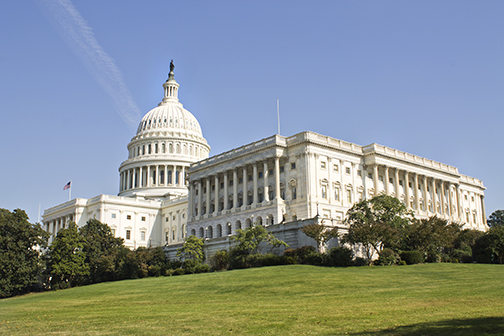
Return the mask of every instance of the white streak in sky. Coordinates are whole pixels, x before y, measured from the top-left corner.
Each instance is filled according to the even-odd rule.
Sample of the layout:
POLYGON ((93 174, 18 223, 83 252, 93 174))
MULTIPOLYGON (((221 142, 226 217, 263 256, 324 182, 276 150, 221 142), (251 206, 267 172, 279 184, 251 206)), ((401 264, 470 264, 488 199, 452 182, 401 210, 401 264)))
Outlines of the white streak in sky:
POLYGON ((112 98, 118 113, 125 121, 129 125, 135 127, 141 117, 139 109, 133 99, 131 94, 126 86, 121 73, 115 64, 114 60, 105 52, 96 39, 91 28, 79 12, 73 5, 70 0, 40 0, 42 5, 41 7, 54 28, 65 42, 80 59, 84 64, 90 73, 101 86, 112 98))

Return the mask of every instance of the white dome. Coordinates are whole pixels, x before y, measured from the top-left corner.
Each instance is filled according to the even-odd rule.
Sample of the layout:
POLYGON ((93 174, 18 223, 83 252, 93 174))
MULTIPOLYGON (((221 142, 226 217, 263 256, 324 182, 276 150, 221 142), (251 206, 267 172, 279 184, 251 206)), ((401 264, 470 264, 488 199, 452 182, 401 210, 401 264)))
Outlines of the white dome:
POLYGON ((151 198, 160 198, 187 195, 187 188, 185 182, 185 176, 191 163, 199 161, 208 157, 210 148, 204 138, 198 121, 190 112, 185 109, 178 99, 178 92, 179 84, 175 81, 173 71, 174 66, 172 62, 168 80, 163 84, 164 92, 164 97, 161 103, 155 108, 151 110, 144 116, 139 124, 137 132, 128 145, 129 156, 127 160, 123 162, 119 168, 120 174, 120 196, 143 196, 151 198))

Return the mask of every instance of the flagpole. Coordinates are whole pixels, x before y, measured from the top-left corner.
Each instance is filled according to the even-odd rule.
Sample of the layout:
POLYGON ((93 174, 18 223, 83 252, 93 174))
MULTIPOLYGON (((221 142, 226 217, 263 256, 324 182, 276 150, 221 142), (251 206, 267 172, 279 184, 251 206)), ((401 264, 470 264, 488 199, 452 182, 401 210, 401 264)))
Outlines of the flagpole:
POLYGON ((71 195, 72 183, 71 182, 73 181, 70 181, 69 196, 69 202, 71 199, 71 195))
POLYGON ((280 122, 279 107, 279 100, 277 97, 277 112, 278 128, 278 135, 280 135, 280 122))

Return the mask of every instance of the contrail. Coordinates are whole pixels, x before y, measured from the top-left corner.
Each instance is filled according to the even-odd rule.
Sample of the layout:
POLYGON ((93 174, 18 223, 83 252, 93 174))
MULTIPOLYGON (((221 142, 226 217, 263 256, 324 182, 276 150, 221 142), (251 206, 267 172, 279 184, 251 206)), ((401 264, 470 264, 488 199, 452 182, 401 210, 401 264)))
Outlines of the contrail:
POLYGON ((96 39, 91 28, 75 7, 70 0, 40 0, 42 10, 60 36, 82 62, 90 73, 100 85, 111 97, 119 114, 129 126, 135 127, 141 116, 140 111, 126 85, 120 71, 115 64, 114 60, 105 52, 96 39))

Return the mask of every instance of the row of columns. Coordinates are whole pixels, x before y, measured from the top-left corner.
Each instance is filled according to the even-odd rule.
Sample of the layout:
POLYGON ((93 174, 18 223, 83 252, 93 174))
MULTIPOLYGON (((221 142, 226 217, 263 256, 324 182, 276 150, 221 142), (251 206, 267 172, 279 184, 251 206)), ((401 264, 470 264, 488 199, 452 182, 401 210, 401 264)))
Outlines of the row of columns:
MULTIPOLYGON (((403 189, 405 197, 405 204, 408 210, 424 211, 428 214, 440 214, 460 220, 466 220, 463 216, 460 195, 460 186, 451 182, 399 169, 386 166, 382 166, 384 173, 384 177, 383 182, 384 186, 383 191, 388 195, 395 193, 396 197, 400 197, 400 174, 403 178, 403 189), (389 181, 390 177, 389 170, 393 169, 393 183, 394 191, 391 190, 389 181), (420 193, 420 181, 421 182, 423 198, 420 193), (413 197, 414 206, 409 202, 413 197), (423 207, 419 202, 423 199, 423 207), (428 202, 430 200, 432 208, 430 208, 428 202), (456 193, 451 194, 454 188, 456 193), (430 192, 427 190, 430 186, 430 192), (411 188, 408 186, 412 184, 411 188)), ((380 192, 379 183, 379 165, 373 165, 372 169, 372 173, 375 195, 380 192)), ((482 196, 481 197, 482 211, 484 214, 484 205, 482 196)))
POLYGON ((73 221, 73 215, 67 215, 65 216, 59 217, 47 222, 44 222, 44 226, 45 230, 51 234, 50 242, 52 242, 56 236, 58 232, 66 227, 69 222, 73 221))
MULTIPOLYGON (((252 169, 252 199, 248 198, 249 183, 248 178, 248 165, 241 168, 235 168, 231 170, 227 170, 208 177, 197 180, 196 183, 191 183, 190 188, 189 207, 195 216, 193 207, 197 205, 197 215, 201 217, 202 213, 203 196, 204 186, 206 187, 205 203, 206 201, 205 215, 211 212, 210 202, 211 204, 211 185, 212 179, 215 185, 214 196, 214 213, 219 212, 218 205, 219 199, 220 180, 219 175, 223 175, 223 200, 224 206, 222 210, 227 209, 229 202, 229 185, 228 174, 232 171, 232 198, 232 207, 236 209, 238 202, 238 188, 239 180, 238 175, 241 169, 242 175, 242 182, 243 186, 242 191, 242 207, 246 207, 251 200, 251 207, 259 203, 258 195, 259 185, 258 168, 259 162, 251 163, 252 169), (197 189, 197 201, 195 195, 197 189)), ((279 199, 281 194, 280 187, 280 157, 276 156, 274 159, 274 198, 279 199)), ((273 201, 269 199, 269 172, 268 159, 263 162, 263 193, 265 202, 273 201)))
POLYGON ((154 142, 135 146, 130 147, 129 157, 130 159, 136 157, 144 155, 157 154, 181 154, 199 157, 203 157, 205 152, 203 147, 195 145, 188 145, 185 143, 159 142, 154 142))
POLYGON ((185 186, 185 166, 167 165, 150 165, 146 166, 136 167, 130 169, 124 170, 120 173, 120 191, 144 187, 175 186, 181 187, 185 186))

